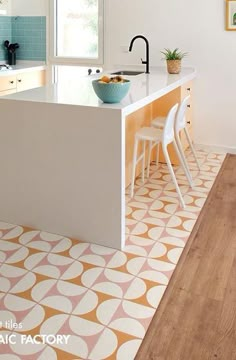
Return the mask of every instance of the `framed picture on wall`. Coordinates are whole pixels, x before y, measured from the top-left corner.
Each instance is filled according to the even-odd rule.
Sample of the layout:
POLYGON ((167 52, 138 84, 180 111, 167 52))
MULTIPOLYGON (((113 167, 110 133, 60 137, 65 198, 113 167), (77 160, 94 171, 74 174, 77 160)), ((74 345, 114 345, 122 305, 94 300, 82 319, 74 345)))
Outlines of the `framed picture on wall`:
POLYGON ((236 0, 226 0, 226 30, 232 30, 236 31, 236 0))

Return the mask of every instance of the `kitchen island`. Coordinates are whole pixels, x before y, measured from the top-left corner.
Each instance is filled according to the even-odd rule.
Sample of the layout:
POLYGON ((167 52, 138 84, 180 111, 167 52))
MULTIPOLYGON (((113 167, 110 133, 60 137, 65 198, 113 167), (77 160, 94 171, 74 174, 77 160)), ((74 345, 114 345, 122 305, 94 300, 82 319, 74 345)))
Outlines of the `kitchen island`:
POLYGON ((125 189, 128 184, 134 133, 139 127, 150 123, 153 117, 159 114, 165 115, 170 107, 181 99, 187 84, 196 77, 195 69, 185 67, 179 75, 168 75, 163 67, 154 70, 149 74, 127 77, 131 79, 131 87, 127 96, 118 104, 104 104, 95 95, 91 82, 94 77, 84 77, 7 96, 0 99, 1 112, 0 153, 1 172, 0 189, 0 221, 24 225, 67 236, 80 240, 119 249, 124 248, 125 238, 125 189))

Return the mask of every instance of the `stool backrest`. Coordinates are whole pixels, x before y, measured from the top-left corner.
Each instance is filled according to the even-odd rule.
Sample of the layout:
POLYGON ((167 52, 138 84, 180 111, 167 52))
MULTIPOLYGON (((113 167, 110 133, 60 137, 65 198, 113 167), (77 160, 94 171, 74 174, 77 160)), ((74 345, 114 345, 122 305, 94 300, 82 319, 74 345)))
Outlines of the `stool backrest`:
POLYGON ((168 114, 166 118, 165 125, 163 129, 162 142, 164 145, 168 145, 170 143, 174 140, 174 124, 176 116, 176 113, 178 108, 178 104, 176 104, 169 110, 168 114))
POLYGON ((185 116, 187 108, 188 102, 189 104, 190 95, 189 95, 185 97, 179 106, 176 116, 175 125, 175 131, 178 132, 186 127, 186 120, 185 116))

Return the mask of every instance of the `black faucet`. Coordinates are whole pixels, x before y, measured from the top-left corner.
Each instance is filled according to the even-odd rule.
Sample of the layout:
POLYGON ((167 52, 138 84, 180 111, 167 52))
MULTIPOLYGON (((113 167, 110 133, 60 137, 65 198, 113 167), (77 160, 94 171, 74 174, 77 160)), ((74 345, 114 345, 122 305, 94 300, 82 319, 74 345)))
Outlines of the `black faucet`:
POLYGON ((129 47, 129 51, 131 52, 132 50, 133 44, 136 39, 140 38, 144 40, 146 44, 146 59, 145 61, 141 59, 142 63, 142 64, 146 64, 146 72, 148 75, 149 71, 149 43, 147 39, 147 38, 142 35, 138 35, 136 36, 132 39, 129 47))

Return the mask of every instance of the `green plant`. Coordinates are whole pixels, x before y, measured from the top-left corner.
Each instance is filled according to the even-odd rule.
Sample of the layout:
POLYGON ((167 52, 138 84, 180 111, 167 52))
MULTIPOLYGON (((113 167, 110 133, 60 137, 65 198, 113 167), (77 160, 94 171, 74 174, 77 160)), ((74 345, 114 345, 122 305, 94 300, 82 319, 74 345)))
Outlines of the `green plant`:
POLYGON ((166 60, 179 60, 183 59, 186 55, 187 57, 187 52, 183 52, 179 51, 179 49, 177 48, 173 50, 173 51, 168 48, 163 49, 166 51, 161 51, 161 52, 165 57, 166 60))

